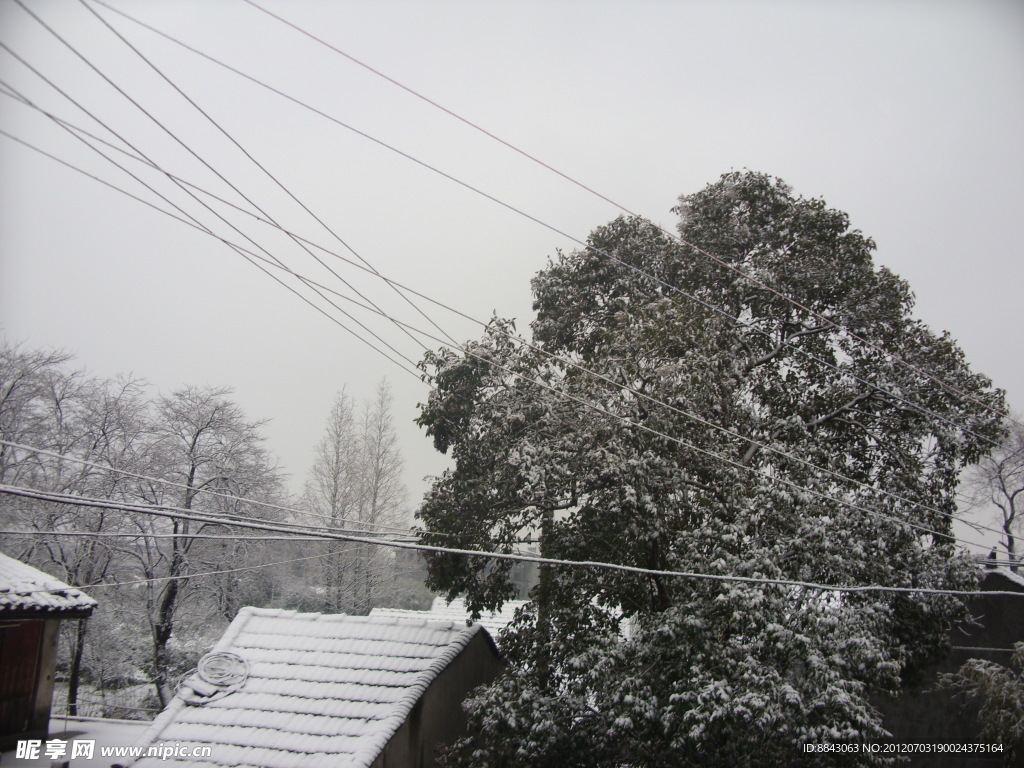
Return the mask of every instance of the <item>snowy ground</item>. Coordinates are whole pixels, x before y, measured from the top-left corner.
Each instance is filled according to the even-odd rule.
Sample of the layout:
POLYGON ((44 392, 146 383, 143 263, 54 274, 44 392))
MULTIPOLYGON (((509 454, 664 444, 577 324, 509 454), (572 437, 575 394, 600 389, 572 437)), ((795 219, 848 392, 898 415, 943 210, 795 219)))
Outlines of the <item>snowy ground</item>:
MULTIPOLYGON (((61 739, 68 742, 69 752, 71 743, 76 740, 95 740, 95 750, 92 759, 80 757, 70 760, 70 768, 99 768, 110 765, 115 759, 101 757, 100 752, 103 747, 129 746, 135 743, 151 723, 139 721, 109 720, 55 717, 50 720, 49 740, 61 739)), ((34 760, 18 759, 14 750, 0 754, 0 767, 5 768, 60 765, 68 759, 68 755, 52 760, 41 753, 39 758, 34 760)))

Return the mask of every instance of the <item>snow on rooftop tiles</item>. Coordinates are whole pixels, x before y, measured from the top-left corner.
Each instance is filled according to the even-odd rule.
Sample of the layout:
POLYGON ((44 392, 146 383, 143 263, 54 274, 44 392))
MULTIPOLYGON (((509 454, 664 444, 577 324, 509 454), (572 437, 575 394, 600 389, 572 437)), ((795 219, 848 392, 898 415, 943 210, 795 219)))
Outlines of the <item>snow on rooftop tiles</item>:
POLYGON ((41 615, 57 615, 68 612, 91 612, 98 603, 81 591, 41 571, 0 552, 0 615, 16 612, 37 612, 41 615))
POLYGON ((431 681, 461 652, 481 628, 460 622, 380 616, 354 617, 248 607, 241 610, 213 651, 239 657, 248 675, 226 695, 205 699, 192 691, 205 687, 194 677, 184 683, 178 695, 138 742, 143 745, 174 744, 211 747, 209 758, 143 758, 128 764, 135 768, 149 768, 187 765, 193 768, 252 765, 267 768, 290 768, 294 766, 370 766, 404 720, 431 681))
MULTIPOLYGON (((458 622, 468 625, 471 621, 470 614, 463 599, 458 597, 449 603, 441 596, 434 598, 430 611, 422 611, 387 608, 374 608, 371 612, 372 616, 384 616, 396 618, 443 620, 458 622)), ((517 609, 527 602, 520 600, 506 602, 500 611, 482 615, 476 622, 484 627, 494 637, 501 637, 508 625, 513 619, 517 609)))

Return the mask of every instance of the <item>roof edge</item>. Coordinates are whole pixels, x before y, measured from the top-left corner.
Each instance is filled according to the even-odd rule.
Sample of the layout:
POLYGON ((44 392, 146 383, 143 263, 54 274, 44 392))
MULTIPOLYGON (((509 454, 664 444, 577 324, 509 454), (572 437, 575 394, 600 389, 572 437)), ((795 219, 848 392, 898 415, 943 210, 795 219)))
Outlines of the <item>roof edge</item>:
POLYGON ((427 668, 420 673, 399 701, 395 702, 392 712, 381 721, 380 740, 376 739, 353 754, 351 761, 352 768, 369 768, 385 748, 395 734, 406 721, 410 713, 430 685, 440 674, 468 645, 477 634, 483 633, 496 655, 501 656, 491 636, 482 625, 475 623, 458 632, 442 653, 437 656, 427 668))

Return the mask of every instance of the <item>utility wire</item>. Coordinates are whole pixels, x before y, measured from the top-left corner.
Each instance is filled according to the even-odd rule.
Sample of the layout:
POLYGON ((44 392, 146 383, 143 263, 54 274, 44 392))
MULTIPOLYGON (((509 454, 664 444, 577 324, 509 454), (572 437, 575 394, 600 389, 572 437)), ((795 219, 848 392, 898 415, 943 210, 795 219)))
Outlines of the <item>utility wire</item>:
MULTIPOLYGON (((141 59, 197 111, 245 155, 248 159, 333 236, 339 243, 371 269, 371 265, 308 208, 263 165, 245 149, 242 145, 166 75, 88 4, 83 0, 79 0, 82 5, 141 59)), ((302 241, 291 239, 331 274, 366 302, 376 307, 377 305, 315 254, 302 241)), ((270 214, 243 195, 244 199, 255 207, 272 223, 279 226, 270 214)), ((399 328, 415 342, 422 343, 403 328, 399 328)), ((432 320, 424 314, 427 320, 433 324, 432 320)), ((231 185, 237 193, 237 188, 231 185)), ((445 332, 434 324, 443 333, 445 332)))
MULTIPOLYGON (((488 556, 494 556, 496 555, 485 553, 475 553, 471 551, 462 551, 468 554, 480 554, 488 556)), ((923 590, 916 590, 908 588, 903 591, 917 592, 921 592, 923 590)), ((831 587, 823 587, 818 585, 819 588, 824 589, 838 589, 831 587)), ((772 580, 768 580, 769 583, 780 583, 780 582, 772 580)), ((788 582, 788 584, 802 584, 800 583, 788 582)), ((627 568, 630 566, 616 566, 623 568, 627 568)), ((447 551, 457 552, 457 550, 444 550, 447 551)), ((563 561, 566 563, 571 563, 574 561, 563 561)), ((852 591, 852 589, 842 588, 848 591, 852 591)), ((552 564, 557 564, 557 561, 552 561, 552 564)), ((635 570, 641 571, 644 569, 636 569, 635 570)), ((971 594, 969 593, 957 593, 960 594, 971 594)), ((864 588, 867 589, 877 589, 875 588, 864 588)), ((71 503, 80 503, 78 502, 68 502, 71 503)), ((665 571, 666 573, 670 573, 670 571, 665 571)), ((886 589, 884 588, 876 588, 879 589, 886 589)), ((994 594, 992 593, 985 593, 988 594, 994 594)), ((891 590, 894 588, 888 588, 891 590)), ((759 581, 764 581, 763 579, 759 581)), ((808 584, 804 586, 809 586, 808 584)))
MULTIPOLYGON (((643 221, 679 243, 692 249, 742 278, 815 317, 830 326, 920 375, 925 377, 947 390, 980 405, 985 409, 1007 420, 1011 420, 1009 414, 998 409, 944 381, 916 365, 864 338, 853 331, 841 326, 833 320, 776 289, 721 258, 667 230, 612 199, 602 194, 456 113, 392 78, 280 16, 269 11, 252 0, 242 0, 249 5, 392 84, 443 112, 591 194, 612 205, 628 215, 643 221)), ((647 273, 637 269, 636 271, 669 288, 674 287, 647 273)))
POLYGON ((175 539, 193 539, 216 540, 239 542, 299 541, 303 542, 321 541, 321 537, 313 536, 247 536, 241 537, 230 535, 195 533, 143 533, 99 531, 95 532, 85 531, 43 530, 26 530, 10 529, 0 531, 0 535, 8 536, 61 537, 87 537, 91 539, 118 538, 175 539))
MULTIPOLYGON (((466 353, 487 364, 500 369, 527 382, 534 384, 562 398, 584 406, 623 423, 725 463, 735 468, 758 475, 774 483, 786 486, 801 494, 812 496, 828 502, 833 502, 868 515, 914 529, 940 539, 959 541, 953 534, 942 533, 918 524, 873 510, 856 503, 835 497, 810 488, 806 488, 788 479, 771 475, 758 468, 749 466, 679 438, 665 434, 643 424, 632 421, 616 413, 571 394, 564 392, 537 378, 532 378, 493 361, 466 348, 466 353)), ((448 343, 423 331, 417 331, 442 344, 448 343)))
MULTIPOLYGON (((323 533, 321 537, 325 539, 355 542, 404 549, 523 562, 532 562, 549 566, 612 570, 647 576, 674 577, 730 583, 799 587, 822 592, 863 593, 873 592, 906 594, 954 595, 961 597, 992 596, 1006 596, 1024 598, 1024 592, 988 590, 949 590, 924 587, 899 587, 876 585, 833 585, 794 580, 644 568, 597 561, 567 560, 530 555, 454 548, 337 534, 323 533)), ((147 507, 119 504, 102 500, 44 492, 0 483, 0 493, 77 506, 89 506, 155 515, 175 519, 183 519, 199 522, 224 523, 218 519, 196 514, 189 515, 147 507)), ((276 531, 281 530, 273 525, 252 522, 244 523, 232 521, 231 526, 276 531)))
MULTIPOLYGON (((586 368, 570 360, 546 351, 518 336, 496 329, 503 335, 515 342, 558 362, 579 370, 622 391, 628 392, 651 403, 668 409, 691 420, 758 448, 774 453, 782 457, 829 475, 838 480, 855 485, 867 491, 911 504, 944 517, 959 521, 979 531, 984 530, 999 534, 998 530, 970 521, 951 513, 906 498, 881 488, 877 488, 866 482, 857 480, 830 469, 818 466, 809 461, 774 446, 740 434, 675 405, 656 398, 630 386, 613 380, 609 377, 586 368)), ((486 323, 388 278, 374 270, 373 275, 486 328, 486 323)), ((259 218, 254 214, 184 180, 180 179, 152 164, 148 160, 126 153, 129 157, 148 164, 165 174, 192 188, 200 191, 250 216, 259 218)), ((286 232, 289 236, 304 241, 361 269, 367 269, 346 258, 290 232, 286 232)), ((433 340, 456 349, 462 349, 436 337, 427 336, 433 340)), ((319 286, 348 301, 349 298, 324 286, 319 286)), ((355 302, 361 308, 380 313, 380 309, 374 305, 372 309, 355 302)), ((310 280, 299 274, 292 272, 298 279, 310 284, 310 280)), ((385 315, 388 319, 405 327, 391 316, 385 315)), ((60 118, 44 113, 64 124, 60 118)), ((250 252, 244 252, 250 255, 260 258, 250 252)), ((277 228, 281 228, 276 223, 272 223, 277 228)))
MULTIPOLYGON (((647 399, 653 402, 658 403, 662 405, 678 412, 689 417, 690 418, 696 420, 704 425, 719 429, 737 438, 738 439, 740 439, 764 449, 773 451, 780 454, 781 455, 796 461, 804 463, 809 465, 810 466, 814 466, 810 464, 810 463, 798 458, 779 450, 775 448, 759 442, 750 438, 747 438, 737 434, 727 429, 711 423, 694 414, 686 412, 673 405, 670 405, 661 401, 659 401, 636 390, 627 387, 626 389, 628 389, 634 393, 634 394, 647 399)), ((837 473, 827 469, 815 467, 814 468, 819 471, 823 471, 827 473, 850 482, 852 482, 861 485, 862 487, 869 488, 868 484, 858 481, 853 480, 844 476, 840 475, 837 473)), ((48 27, 40 20, 35 15, 30 13, 29 11, 30 14, 53 34, 74 52, 80 56, 78 57, 85 59, 81 55, 62 38, 58 35, 51 29, 48 27)), ((607 382, 611 383, 612 385, 617 387, 622 386, 615 382, 612 381, 606 377, 599 374, 597 374, 591 371, 587 372, 591 374, 589 375, 595 376, 604 380, 607 382)), ((130 99, 122 90, 115 85, 107 78, 101 73, 93 66, 93 69, 112 85, 120 92, 128 98, 130 99)), ((393 322, 397 323, 398 321, 388 315, 381 310, 380 309, 380 308, 375 305, 373 305, 374 309, 378 312, 377 313, 392 320, 392 322, 393 322)), ((237 189, 234 185, 230 185, 230 181, 229 183, 225 178, 225 182, 227 182, 232 188, 239 192, 240 195, 249 202, 251 203, 253 202, 246 197, 239 191, 237 189)), ((941 515, 945 515, 953 518, 956 519, 955 516, 954 516, 949 513, 942 512, 939 510, 933 510, 935 509, 931 510, 941 515)), ((134 104, 148 116, 149 116, 149 113, 142 109, 138 104, 133 101, 131 102, 134 104)), ((280 228, 278 224, 272 218, 270 221, 273 225, 278 226, 278 228, 280 228)), ((934 535, 939 535, 944 536, 944 534, 938 534, 938 533, 934 531, 929 531, 934 535)), ((276 259, 274 259, 274 261, 279 263, 277 264, 282 267, 284 266, 276 259)), ((305 280, 304 281, 308 285, 312 285, 311 281, 305 280)), ((297 274, 290 270, 286 270, 293 274, 297 274)), ((235 227, 236 231, 237 231, 241 234, 245 235, 238 230, 235 227)), ((446 343, 441 340, 435 338, 434 336, 435 340, 442 341, 442 343, 446 343)), ((526 343, 526 342, 520 339, 520 343, 526 343)), ((71 98, 66 96, 68 95, 62 93, 66 97, 70 99, 71 98)), ((246 236, 249 240, 255 244, 251 239, 246 236)), ((92 66, 88 61, 85 62, 91 66, 92 66)), ((179 142, 180 143, 181 143, 179 138, 178 140, 177 137, 175 137, 179 142)), ((351 317, 348 313, 344 313, 348 316, 351 317)), ((304 248, 309 252, 310 252, 308 248, 304 248)), ((73 99, 72 102, 77 104, 73 99)), ((232 245, 232 247, 236 247, 236 251, 237 250, 236 246, 232 245)), ((318 259, 316 259, 322 263, 324 263, 318 259)), ((903 499, 901 500, 905 501, 909 500, 903 499)), ((20 0, 15 0, 18 1, 20 5, 20 0)), ((164 128, 165 132, 168 129, 164 128)), ((301 276, 300 277, 300 279, 304 279, 301 276)), ((150 118, 156 120, 150 116, 150 118)), ((152 164, 151 160, 149 164, 152 164)), ((208 163, 206 167, 209 167, 208 163)), ((538 348, 534 347, 532 348, 536 349, 538 348)), ((744 468, 745 468, 745 465, 742 465, 744 468)), ((192 154, 195 155, 194 151, 192 154)), ((335 294, 336 292, 331 291, 335 294)), ((334 306, 337 307, 336 303, 334 306)), ((157 122, 159 126, 159 122, 157 121, 157 122)), ((132 178, 138 178, 136 177, 132 176, 134 177, 132 178)), ((333 275, 333 269, 332 271, 331 269, 332 273, 333 275)), ((346 297, 341 297, 344 298, 348 298, 346 297)), ((19 60, 21 60, 20 58, 19 56, 19 60)), ((33 71, 37 71, 35 70, 33 69, 33 71)), ((79 104, 78 106, 81 108, 79 104)), ((122 167, 120 166, 118 165, 118 167, 122 167)), ((220 174, 216 175, 220 176, 220 174)), ((221 216, 222 220, 225 220, 222 218, 221 216)), ((741 465, 737 465, 737 466, 741 466, 741 465)), ((163 128, 162 124, 161 127, 163 128)), ((223 179, 222 175, 221 178, 223 179)), ((358 302, 354 302, 357 303, 358 305, 358 302)), ((39 74, 38 71, 37 74, 39 74)), ((95 116, 94 119, 96 119, 95 116)), ((105 154, 104 157, 106 157, 105 154)), ((196 157, 198 157, 197 154, 196 157)), ((111 162, 113 162, 112 159, 111 162)), ((124 170, 123 167, 122 170, 124 170)), ((213 170, 212 167, 211 170, 213 170)), ((295 239, 294 236, 293 239, 295 239)), ((376 272, 375 269, 374 272, 376 272)), ((362 325, 361 322, 360 325, 362 325)), ((324 286, 319 286, 322 287, 324 286)), ((480 321, 475 321, 478 322, 480 321)), ((528 345, 531 346, 533 345, 528 345)), ((544 353, 547 354, 549 353, 544 353)), ((914 502, 909 502, 912 503, 914 502)))
MULTIPOLYGON (((411 531, 397 527, 346 518, 320 515, 293 507, 270 502, 227 494, 208 488, 196 488, 187 484, 137 473, 37 447, 0 438, 0 445, 5 445, 9 447, 43 455, 131 478, 161 485, 178 488, 215 498, 236 502, 243 502, 269 509, 302 517, 327 519, 334 523, 346 523, 358 525, 367 525, 382 529, 378 533, 408 535, 411 531)), ((372 533, 364 530, 360 533, 372 533)))
MULTIPOLYGON (((667 435, 643 424, 633 422, 620 415, 575 396, 565 393, 538 379, 533 379, 466 349, 465 353, 527 381, 535 384, 565 399, 570 400, 642 430, 726 463, 734 467, 760 475, 773 482, 787 486, 800 493, 804 493, 854 509, 859 510, 873 516, 910 527, 921 532, 944 539, 959 541, 956 537, 904 520, 890 516, 800 485, 792 481, 772 476, 761 470, 740 463, 709 450, 698 447, 677 437, 667 435)), ((278 264, 272 264, 266 259, 218 237, 233 248, 243 250, 252 257, 268 263, 275 268, 284 270, 294 275, 288 268, 278 264)), ((336 291, 304 278, 299 278, 305 281, 337 295, 342 299, 358 304, 353 298, 339 295, 336 291)), ((445 340, 409 326, 408 327, 443 345, 450 345, 445 340)), ((129 193, 125 193, 180 221, 177 217, 129 193)), ((121 191, 120 188, 101 180, 101 182, 121 191)), ((69 167, 76 168, 71 164, 60 161, 69 167)), ((19 139, 16 139, 27 146, 32 146, 19 139)), ((1 130, 0 134, 11 136, 1 130)), ((979 526, 968 522, 973 527, 979 526)), ((939 513, 945 515, 951 513, 939 513)))
MULTIPOLYGON (((723 309, 619 259, 606 251, 590 246, 584 241, 518 208, 347 123, 217 59, 133 17, 101 0, 92 0, 138 25, 203 58, 362 137, 511 211, 641 276, 656 282, 672 292, 678 293, 711 311, 735 322, 739 325, 776 343, 768 331, 746 322, 723 309)), ((803 356, 875 390, 886 394, 921 414, 934 418, 992 445, 997 445, 996 441, 948 418, 927 409, 894 392, 862 378, 852 371, 842 369, 835 364, 817 357, 803 348, 795 345, 789 339, 781 341, 781 346, 791 349, 803 356)), ((635 217, 676 240, 680 238, 641 217, 635 217)))
MULTIPOLYGON (((390 544, 404 544, 409 542, 397 538, 376 537, 373 532, 357 531, 357 534, 293 527, 289 523, 275 522, 263 522, 245 518, 225 516, 170 506, 149 504, 121 502, 65 493, 46 491, 0 483, 0 493, 47 502, 74 506, 117 510, 177 520, 198 522, 206 525, 270 531, 280 533, 296 532, 320 538, 361 543, 386 541, 390 544)), ((240 497, 238 501, 251 501, 240 497)), ((140 534, 144 539, 147 534, 140 534)))
MULTIPOLYGON (((8 83, 4 82, 3 86, 19 101, 45 114, 95 152, 163 200, 193 222, 195 228, 222 241, 251 263, 250 253, 219 236, 165 196, 77 134, 63 121, 38 107, 8 83)), ((295 289, 285 283, 262 267, 254 263, 256 267, 318 311, 344 330, 399 367, 419 379, 420 375, 415 371, 415 363, 385 341, 359 321, 315 289, 314 292, 336 309, 344 314, 412 367, 407 368, 396 360, 295 289)), ((69 101, 127 145, 135 152, 141 155, 142 161, 160 171, 158 166, 148 157, 69 95, 0 40, 0 46, 69 101)), ((201 200, 192 192, 177 182, 173 175, 161 171, 196 201, 224 223, 280 265, 280 262, 251 238, 201 200)), ((82 173, 140 201, 146 201, 81 170, 82 173)), ((4 134, 25 145, 34 148, 29 144, 5 132, 4 134)), ((102 142, 132 157, 136 157, 106 142, 102 142)), ((152 206, 157 210, 164 212, 158 206, 152 206)), ((241 211, 245 210, 238 206, 232 206, 241 211)), ((63 163, 69 167, 74 168, 71 164, 63 163)), ((52 155, 42 152, 54 159, 52 155)))
MULTIPOLYGON (((104 582, 84 585, 75 589, 90 590, 100 588, 116 588, 172 581, 186 581, 192 579, 243 572, 323 558, 339 554, 333 550, 328 552, 280 561, 263 563, 227 569, 216 570, 194 573, 145 578, 122 582, 104 582)), ((18 594, 51 591, 44 589, 37 590, 27 590, 18 594)))
MULTIPOLYGON (((370 523, 363 527, 347 527, 327 525, 312 525, 271 519, 272 523, 294 533, 314 536, 325 532, 332 533, 380 537, 386 537, 390 540, 402 540, 413 541, 419 539, 413 529, 401 529, 373 530, 370 523)), ((174 511, 183 514, 204 514, 213 516, 224 525, 239 522, 244 523, 260 519, 233 513, 204 511, 163 504, 111 500, 117 503, 128 504, 138 508, 149 508, 174 511)), ((156 534, 145 531, 137 532, 110 532, 110 536, 149 538, 154 536, 172 538, 197 538, 192 534, 156 534)), ((68 531, 60 535, 85 536, 93 535, 88 531, 68 531)), ((237 497, 233 500, 244 503, 258 503, 245 497, 237 497)), ((46 536, 50 531, 36 528, 36 532, 46 536)), ((68 493, 68 498, 79 498, 79 495, 68 493)), ((215 534, 208 538, 218 538, 215 534)))
MULTIPOLYGON (((255 165, 339 243, 373 272, 377 273, 376 268, 362 256, 296 196, 274 175, 253 157, 244 147, 176 85, 105 19, 84 0, 79 0, 81 4, 144 61, 226 137, 255 165)), ((431 318, 406 295, 392 285, 396 293, 401 297, 438 331, 454 342, 455 340, 450 336, 431 318)), ((339 276, 327 265, 306 249, 308 253, 339 279, 349 284, 339 276)))
MULTIPOLYGON (((13 0, 26 12, 105 81, 168 135, 184 148, 247 202, 260 210, 255 204, 214 168, 190 148, 179 138, 101 71, 64 38, 24 5, 21 0, 13 0)), ((31 70, 65 97, 139 154, 145 156, 140 150, 114 131, 105 123, 87 111, 75 100, 45 77, 36 69, 15 53, 6 45, 0 43, 5 49, 31 70)), ((368 333, 393 352, 414 367, 416 364, 375 333, 332 301, 315 291, 337 310, 364 329, 368 333)), ((269 252, 186 189, 182 189, 220 220, 234 230, 273 260, 278 261, 269 252)), ((131 175, 128 171, 94 147, 92 148, 112 163, 131 175)), ((174 205, 151 187, 133 176, 137 180, 170 204, 174 205)), ((335 319, 340 326, 368 344, 363 338, 335 319)))

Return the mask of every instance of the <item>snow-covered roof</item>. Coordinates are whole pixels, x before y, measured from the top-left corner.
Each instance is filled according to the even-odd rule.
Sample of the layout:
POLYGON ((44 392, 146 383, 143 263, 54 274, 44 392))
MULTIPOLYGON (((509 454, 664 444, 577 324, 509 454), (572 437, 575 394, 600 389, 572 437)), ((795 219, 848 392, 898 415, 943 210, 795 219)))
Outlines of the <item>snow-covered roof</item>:
POLYGON ((0 553, 0 618, 7 614, 37 613, 42 617, 73 613, 79 614, 91 612, 98 603, 80 590, 20 561, 0 553))
MULTIPOLYGON (((456 598, 449 603, 442 597, 435 597, 430 611, 423 611, 388 608, 374 608, 371 612, 372 616, 384 616, 396 618, 443 620, 462 623, 467 626, 471 623, 470 614, 462 598, 456 598)), ((515 611, 527 602, 522 600, 506 602, 500 611, 482 615, 476 623, 480 624, 494 637, 500 637, 514 617, 515 611)))
POLYGON ((1024 577, 1019 573, 1014 573, 1009 568, 1001 567, 999 568, 991 569, 987 569, 986 573, 996 574, 1019 586, 1024 587, 1024 577))
POLYGON ((209 758, 147 757, 128 764, 136 768, 255 766, 264 768, 369 767, 404 721, 426 688, 482 628, 453 622, 400 619, 380 616, 354 617, 246 607, 241 610, 215 648, 213 653, 235 658, 243 672, 221 696, 193 676, 140 740, 141 745, 178 744, 185 746, 210 745, 209 758))

